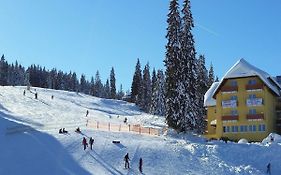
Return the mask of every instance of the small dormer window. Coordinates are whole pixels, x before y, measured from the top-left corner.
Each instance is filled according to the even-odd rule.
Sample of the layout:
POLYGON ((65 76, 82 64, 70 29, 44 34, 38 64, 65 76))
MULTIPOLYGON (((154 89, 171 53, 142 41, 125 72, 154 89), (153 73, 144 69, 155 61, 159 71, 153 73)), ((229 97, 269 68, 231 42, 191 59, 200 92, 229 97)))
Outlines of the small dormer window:
POLYGON ((230 83, 232 87, 236 87, 237 85, 237 81, 236 80, 232 80, 230 83))
POLYGON ((257 81, 254 79, 250 79, 248 82, 249 85, 253 85, 257 84, 257 81))

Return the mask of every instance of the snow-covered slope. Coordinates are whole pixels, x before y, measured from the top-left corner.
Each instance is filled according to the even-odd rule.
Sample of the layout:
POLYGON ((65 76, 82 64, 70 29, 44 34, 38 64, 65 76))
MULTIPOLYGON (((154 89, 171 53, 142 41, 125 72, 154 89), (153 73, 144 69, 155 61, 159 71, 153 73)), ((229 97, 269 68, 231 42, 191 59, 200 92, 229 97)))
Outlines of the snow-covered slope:
POLYGON ((225 143, 217 141, 207 142, 201 137, 190 135, 179 135, 169 131, 166 136, 148 136, 123 132, 107 132, 95 130, 85 126, 87 119, 115 123, 122 123, 124 118, 128 118, 129 123, 157 127, 165 125, 162 117, 154 116, 140 112, 135 105, 117 100, 107 100, 70 92, 50 90, 37 88, 38 100, 34 99, 34 88, 32 92, 26 91, 26 96, 22 95, 24 87, 0 87, 0 156, 0 174, 55 174, 59 175, 66 174, 77 174, 81 175, 94 174, 98 175, 109 174, 119 175, 124 174, 140 174, 138 170, 138 161, 142 156, 144 174, 169 174, 173 175, 190 174, 251 174, 256 175, 265 174, 267 163, 271 162, 272 174, 279 174, 281 170, 281 146, 279 142, 269 143, 271 142, 247 144, 225 143), (93 137, 95 142, 92 150, 83 150, 81 143, 83 137, 93 137), (131 170, 124 169, 123 157, 128 152, 131 160, 131 170), (58 134, 58 128, 64 127, 70 132, 67 134, 58 134), (74 129, 79 125, 83 134, 74 133, 74 129), (120 140, 121 144, 113 144, 112 140, 120 140), (89 116, 85 118, 86 110, 89 110, 89 116), (54 99, 50 98, 54 94, 54 99))

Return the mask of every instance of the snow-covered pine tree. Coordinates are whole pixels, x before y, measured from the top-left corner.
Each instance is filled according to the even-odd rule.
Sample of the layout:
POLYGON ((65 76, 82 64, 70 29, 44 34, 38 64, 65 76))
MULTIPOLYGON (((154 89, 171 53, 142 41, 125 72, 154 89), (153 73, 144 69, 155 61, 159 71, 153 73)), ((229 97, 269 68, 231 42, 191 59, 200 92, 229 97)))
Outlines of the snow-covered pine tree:
POLYGON ((152 85, 152 90, 155 89, 156 84, 157 80, 157 77, 155 68, 153 68, 151 81, 152 85))
POLYGON ((183 5, 182 13, 183 15, 182 20, 180 40, 180 61, 177 72, 178 71, 180 72, 180 76, 178 78, 177 92, 180 105, 180 109, 179 111, 180 115, 180 119, 178 122, 181 131, 192 130, 196 128, 196 121, 198 117, 198 102, 196 98, 196 89, 194 85, 196 84, 196 54, 192 32, 192 28, 194 27, 193 21, 190 4, 190 0, 184 0, 183 5))
POLYGON ((197 128, 196 128, 199 133, 203 133, 205 129, 205 126, 204 117, 206 114, 204 106, 204 96, 206 92, 208 89, 208 72, 205 65, 205 59, 204 55, 199 55, 196 66, 197 68, 197 72, 196 91, 196 97, 198 101, 198 105, 199 107, 198 111, 197 124, 197 128))
POLYGON ((112 93, 111 95, 111 89, 110 84, 108 79, 107 79, 105 84, 104 87, 104 93, 103 97, 108 99, 111 98, 112 93))
POLYGON ((1 57, 0 64, 0 85, 5 86, 7 85, 8 81, 8 64, 5 60, 5 58, 4 53, 1 57))
POLYGON ((210 68, 208 74, 208 88, 212 87, 211 86, 214 82, 215 77, 214 72, 213 65, 211 62, 210 68))
POLYGON ((168 24, 166 37, 168 41, 166 45, 166 54, 164 62, 166 67, 166 72, 165 70, 166 78, 166 121, 170 128, 171 127, 177 129, 178 127, 179 113, 178 102, 176 101, 178 95, 176 91, 177 87, 177 79, 179 75, 179 73, 177 70, 177 66, 179 65, 180 49, 180 31, 181 21, 179 11, 178 1, 176 0, 171 0, 170 2, 167 22, 168 24))
POLYGON ((83 93, 87 92, 86 91, 86 78, 84 74, 82 74, 80 78, 80 83, 79 88, 80 90, 79 91, 83 93))
POLYGON ((116 97, 116 82, 114 68, 112 67, 110 74, 110 97, 111 99, 115 99, 116 97))
POLYGON ((120 89, 118 90, 117 97, 118 100, 122 100, 122 98, 123 98, 125 94, 123 90, 122 83, 120 86, 120 89))
POLYGON ((143 86, 142 104, 141 102, 140 106, 145 112, 149 112, 151 104, 152 90, 151 80, 150 73, 150 68, 149 63, 147 63, 144 68, 143 73, 143 81, 142 81, 143 83, 142 88, 143 86))
POLYGON ((134 74, 131 88, 131 101, 137 104, 138 106, 139 101, 141 101, 139 97, 143 96, 142 95, 142 78, 141 65, 139 59, 137 59, 137 61, 134 74))
POLYGON ((97 71, 95 77, 95 86, 94 91, 95 89, 94 93, 94 96, 98 97, 102 97, 103 91, 103 85, 101 81, 99 71, 97 71))
POLYGON ((153 89, 152 101, 150 113, 155 115, 159 115, 164 116, 166 112, 165 99, 165 78, 164 74, 162 70, 158 70, 157 72, 157 76, 155 85, 153 89))

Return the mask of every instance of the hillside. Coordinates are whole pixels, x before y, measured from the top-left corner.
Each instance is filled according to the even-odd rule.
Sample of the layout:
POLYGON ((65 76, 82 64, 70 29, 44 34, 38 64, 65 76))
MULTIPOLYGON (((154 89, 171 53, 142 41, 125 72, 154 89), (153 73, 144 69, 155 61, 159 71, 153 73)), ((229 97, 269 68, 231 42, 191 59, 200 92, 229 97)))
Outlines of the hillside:
POLYGON ((113 124, 123 124, 124 117, 128 118, 128 123, 159 128, 165 126, 164 118, 143 113, 133 104, 116 100, 108 100, 77 93, 36 88, 38 99, 34 99, 34 87, 23 96, 24 87, 0 87, 0 148, 1 152, 0 161, 0 174, 60 174, 114 174, 118 175, 125 174, 140 174, 138 170, 138 161, 141 156, 144 162, 144 174, 219 174, 250 174, 257 175, 266 173, 266 164, 271 161, 272 174, 278 174, 281 170, 281 146, 280 142, 268 143, 256 143, 248 144, 226 143, 217 141, 207 142, 201 137, 190 135, 178 135, 169 130, 168 135, 151 136, 128 132, 112 132, 97 130, 85 124, 88 122, 109 122, 113 124), (83 137, 91 137, 95 139, 93 150, 83 150, 81 143, 83 137), (130 156, 132 169, 128 170, 124 169, 123 157, 128 152, 130 156), (63 127, 69 130, 69 134, 59 134, 58 130, 63 127), (74 133, 74 129, 79 126, 83 134, 74 133), (120 140, 121 144, 113 144, 112 140, 120 140), (85 116, 88 109, 89 115, 85 116), (53 94, 54 99, 50 99, 53 94))

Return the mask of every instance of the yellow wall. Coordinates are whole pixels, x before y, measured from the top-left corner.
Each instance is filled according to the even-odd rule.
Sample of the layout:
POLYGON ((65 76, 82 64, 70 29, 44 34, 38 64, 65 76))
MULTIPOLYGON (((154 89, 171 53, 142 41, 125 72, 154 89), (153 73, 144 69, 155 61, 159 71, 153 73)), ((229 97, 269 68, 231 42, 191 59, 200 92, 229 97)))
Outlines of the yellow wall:
POLYGON ((248 77, 246 78, 229 79, 225 82, 224 86, 230 86, 232 80, 237 81, 238 89, 238 93, 222 93, 220 90, 216 95, 216 107, 212 107, 208 107, 207 111, 208 125, 208 133, 207 138, 211 138, 209 137, 216 138, 227 137, 232 140, 238 140, 244 138, 250 141, 260 141, 264 138, 270 133, 276 131, 275 125, 276 117, 276 113, 275 109, 277 101, 275 94, 267 87, 265 85, 263 90, 246 91, 246 86, 250 79, 255 79, 259 83, 264 83, 257 77, 248 77), (250 107, 246 105, 246 101, 249 97, 249 94, 255 94, 257 98, 263 98, 263 106, 252 106, 250 107), (231 96, 237 96, 238 102, 237 108, 223 108, 221 104, 222 100, 230 100, 231 96), (264 120, 254 121, 247 120, 246 116, 249 114, 249 109, 256 109, 256 114, 264 114, 264 120), (238 112, 238 121, 222 121, 221 118, 224 115, 231 115, 231 109, 236 109, 238 112), (245 125, 247 126, 252 125, 256 125, 256 132, 249 132, 249 127, 247 132, 240 132, 240 125, 245 125), (223 133, 223 126, 238 126, 238 132, 223 133), (212 120, 214 120, 214 115, 217 120, 217 125, 215 134, 209 125, 212 120), (258 130, 260 124, 266 124, 266 132, 258 131, 258 130), (216 108, 216 113, 214 113, 215 109, 216 108))

